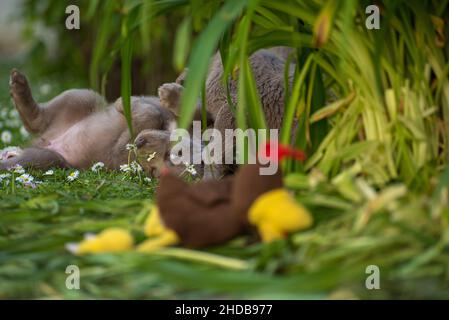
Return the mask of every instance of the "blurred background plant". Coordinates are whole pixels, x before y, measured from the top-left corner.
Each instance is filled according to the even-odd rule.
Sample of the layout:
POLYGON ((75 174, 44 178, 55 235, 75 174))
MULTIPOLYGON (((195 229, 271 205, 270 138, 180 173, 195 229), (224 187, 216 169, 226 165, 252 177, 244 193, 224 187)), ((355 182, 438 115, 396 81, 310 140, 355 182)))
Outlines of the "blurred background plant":
POLYGON ((172 81, 177 75, 172 66, 172 57, 174 38, 181 12, 171 12, 167 11, 152 18, 148 10, 139 12, 135 9, 138 1, 98 1, 79 0, 70 2, 80 8, 81 26, 79 30, 67 30, 65 26, 67 2, 52 0, 21 0, 10 2, 16 8, 8 18, 9 22, 21 22, 22 42, 26 43, 26 50, 22 50, 21 60, 24 67, 40 77, 64 77, 82 86, 88 86, 105 94, 110 101, 120 97, 121 63, 120 59, 121 29, 122 21, 129 11, 142 17, 133 16, 129 20, 133 27, 138 29, 136 35, 132 32, 130 36, 134 37, 140 32, 139 41, 133 41, 133 58, 132 62, 133 84, 133 94, 155 94, 157 88, 161 83, 172 81), (137 23, 144 19, 146 22, 137 28, 137 23))
POLYGON ((24 35, 33 40, 25 62, 40 73, 65 74, 72 77, 89 80, 89 86, 106 94, 110 100, 123 95, 125 102, 130 94, 154 94, 160 84, 173 80, 185 67, 189 68, 179 124, 185 127, 190 123, 196 102, 200 95, 207 72, 209 59, 219 49, 225 65, 224 84, 232 73, 240 69, 239 96, 236 116, 240 127, 263 128, 265 122, 247 58, 257 49, 284 46, 294 48, 287 62, 297 66, 291 90, 286 97, 285 115, 280 140, 306 149, 311 159, 303 166, 293 162, 285 168, 287 172, 304 172, 316 167, 329 178, 336 178, 350 188, 347 182, 356 176, 366 176, 370 183, 380 186, 390 181, 399 180, 414 188, 429 187, 430 177, 447 162, 449 155, 449 103, 447 21, 448 12, 447 1, 379 1, 381 29, 368 30, 364 25, 368 15, 365 10, 371 1, 305 1, 231 0, 227 1, 173 0, 73 1, 81 10, 81 29, 68 31, 64 27, 66 3, 55 0, 22 0, 20 15, 26 20, 24 35), (57 42, 50 47, 36 33, 40 25, 51 30, 57 42), (297 120, 300 125, 292 142, 290 133, 297 120), (333 100, 327 98, 331 91, 333 100))

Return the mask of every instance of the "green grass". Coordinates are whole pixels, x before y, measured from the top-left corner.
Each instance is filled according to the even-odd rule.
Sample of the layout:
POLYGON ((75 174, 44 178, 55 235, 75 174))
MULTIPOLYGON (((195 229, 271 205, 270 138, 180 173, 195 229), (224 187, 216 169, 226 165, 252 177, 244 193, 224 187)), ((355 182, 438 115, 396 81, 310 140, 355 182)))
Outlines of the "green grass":
MULTIPOLYGON (((103 173, 99 176, 90 172, 81 173, 76 182, 66 182, 67 171, 57 170, 54 177, 44 178, 40 172, 29 172, 45 182, 35 189, 17 188, 14 195, 2 188, 0 210, 0 297, 7 298, 223 298, 229 297, 246 298, 325 298, 332 294, 337 297, 384 298, 425 297, 448 298, 447 267, 449 259, 447 230, 448 214, 445 208, 445 225, 440 225, 426 219, 426 212, 430 209, 427 196, 411 194, 382 204, 382 197, 357 203, 346 200, 329 183, 320 183, 314 191, 302 191, 300 200, 312 210, 317 221, 314 229, 293 235, 289 240, 266 245, 255 243, 246 237, 239 238, 226 245, 208 250, 214 256, 203 259, 199 252, 181 249, 176 252, 166 251, 161 254, 139 254, 135 252, 76 257, 65 250, 65 243, 80 241, 85 233, 97 232, 113 225, 130 229, 138 242, 144 239, 142 230, 143 222, 150 208, 154 185, 142 185, 119 173, 103 173), (369 291, 364 289, 365 269, 370 264, 380 265, 382 291, 369 291), (73 263, 81 269, 81 290, 69 290, 65 288, 65 268, 73 263), (367 214, 371 214, 369 224, 356 223, 367 214), (394 205, 394 213, 382 206, 394 205)), ((290 186, 301 189, 305 177, 291 176, 287 181, 290 186)))

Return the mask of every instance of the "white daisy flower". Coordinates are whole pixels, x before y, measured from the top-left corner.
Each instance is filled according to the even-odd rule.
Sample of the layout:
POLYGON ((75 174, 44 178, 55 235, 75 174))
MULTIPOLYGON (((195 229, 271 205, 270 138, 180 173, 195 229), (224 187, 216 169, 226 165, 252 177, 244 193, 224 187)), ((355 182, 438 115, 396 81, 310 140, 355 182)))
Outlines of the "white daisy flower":
POLYGON ((29 184, 34 181, 34 177, 28 174, 23 174, 21 175, 15 179, 17 181, 25 185, 25 184, 29 184))
POLYGON ((96 173, 97 173, 102 169, 103 169, 105 165, 104 164, 103 162, 98 162, 94 164, 91 168, 92 171, 96 173))
POLYGON ((54 174, 54 171, 52 170, 48 170, 42 175, 46 176, 50 176, 54 174))
POLYGON ((79 246, 79 244, 77 243, 66 243, 65 245, 65 249, 72 254, 76 254, 78 250, 79 246))
POLYGON ((120 171, 125 172, 125 173, 130 172, 135 174, 143 171, 142 167, 136 161, 132 161, 130 165, 126 164, 120 165, 120 171))
POLYGON ((190 174, 194 176, 197 175, 197 172, 193 164, 189 164, 186 162, 183 164, 187 167, 186 168, 185 170, 190 173, 190 174))
POLYGON ((144 182, 148 183, 148 184, 152 182, 152 179, 150 177, 146 177, 142 180, 144 180, 144 182))
POLYGON ((3 131, 1 135, 1 139, 4 144, 8 144, 11 143, 12 137, 12 135, 10 131, 6 130, 4 131, 3 131))
POLYGON ((11 109, 9 112, 9 117, 12 119, 19 119, 19 114, 17 110, 15 109, 11 109))
POLYGON ((37 184, 41 184, 40 183, 39 181, 34 181, 34 177, 28 174, 22 174, 22 175, 16 178, 15 180, 20 183, 25 187, 27 187, 36 188, 37 184))
POLYGON ((126 150, 135 150, 137 149, 135 144, 128 143, 127 145, 126 143, 126 150))
MULTIPOLYGON (((12 175, 8 173, 4 173, 6 174, 0 174, 0 183, 4 182, 2 181, 6 179, 7 179, 12 175)), ((6 181, 9 182, 9 180, 6 181)))
POLYGON ((14 173, 21 174, 25 173, 25 171, 21 165, 17 164, 16 165, 10 168, 9 171, 13 171, 14 173))
POLYGON ((0 117, 2 118, 6 118, 8 114, 8 109, 6 108, 2 108, 2 110, 0 112, 0 117))
POLYGON ((142 172, 143 170, 141 166, 135 161, 133 161, 130 166, 131 166, 132 171, 135 173, 142 172))
POLYGON ((79 177, 79 172, 80 171, 76 170, 72 172, 68 175, 67 179, 70 183, 71 182, 75 180, 79 177))
POLYGON ((49 84, 42 84, 39 88, 40 93, 43 95, 48 95, 50 93, 51 89, 51 85, 49 84))
POLYGON ((30 135, 29 133, 24 126, 21 126, 20 131, 21 136, 24 138, 28 138, 30 135))
MULTIPOLYGON (((70 242, 65 244, 65 249, 69 251, 70 253, 75 254, 78 252, 79 247, 79 243, 74 242, 70 242)), ((96 234, 92 233, 88 233, 84 234, 84 240, 87 240, 92 239, 96 237, 96 234)))
POLYGON ((9 127, 13 128, 17 128, 21 126, 21 122, 20 119, 16 118, 12 119, 9 119, 8 122, 9 127))
POLYGON ((156 152, 153 152, 153 153, 149 155, 146 161, 149 162, 153 159, 155 158, 156 154, 156 152))

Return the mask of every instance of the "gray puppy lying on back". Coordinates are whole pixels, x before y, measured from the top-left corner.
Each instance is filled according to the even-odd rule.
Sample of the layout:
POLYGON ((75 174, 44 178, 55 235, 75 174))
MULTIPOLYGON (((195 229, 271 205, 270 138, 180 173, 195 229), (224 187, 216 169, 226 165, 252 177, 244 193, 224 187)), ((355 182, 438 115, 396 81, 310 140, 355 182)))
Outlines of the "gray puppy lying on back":
MULTIPOLYGON (((108 169, 118 169, 120 165, 128 162, 127 144, 133 142, 128 130, 121 99, 109 106, 98 93, 85 89, 72 89, 62 93, 47 103, 38 103, 34 100, 26 77, 14 69, 11 73, 10 89, 13 100, 26 129, 37 137, 29 148, 24 149, 19 155, 0 162, 0 170, 4 170, 19 164, 24 167, 31 167, 44 170, 53 167, 68 167, 87 169, 94 163, 102 161, 108 169)), ((178 83, 168 83, 159 88, 159 97, 131 97, 133 127, 137 135, 134 141, 137 147, 138 156, 146 159, 147 155, 157 152, 155 158, 149 162, 144 160, 140 162, 145 171, 152 175, 157 175, 162 166, 169 161, 170 130, 179 112, 179 103, 183 87, 178 83)), ((267 121, 269 128, 280 128, 284 110, 283 82, 284 60, 270 51, 260 50, 251 56, 250 61, 253 71, 267 121)), ((208 121, 224 135, 224 129, 235 129, 235 121, 227 103, 226 92, 221 82, 222 68, 221 60, 218 54, 213 59, 206 85, 208 121)), ((231 80, 231 97, 235 104, 237 94, 236 83, 231 80)), ((201 120, 201 111, 197 110, 194 119, 201 120)), ((220 173, 225 170, 219 167, 220 173)))
MULTIPOLYGON (((24 149, 19 155, 0 162, 0 169, 4 170, 18 164, 24 167, 31 167, 44 170, 51 167, 70 167, 82 169, 88 168, 94 163, 102 161, 108 169, 118 169, 120 165, 128 162, 128 152, 126 145, 132 142, 123 111, 123 106, 120 99, 110 106, 105 107, 105 100, 98 94, 93 91, 85 89, 76 89, 68 90, 46 103, 37 103, 33 98, 26 77, 16 70, 11 71, 10 86, 11 95, 26 130, 37 137, 29 148, 24 149)), ((150 138, 155 151, 159 151, 163 154, 157 147, 165 144, 170 123, 175 121, 175 115, 171 112, 170 99, 180 94, 180 86, 176 84, 165 84, 159 88, 159 98, 153 97, 132 97, 131 103, 134 132, 145 133, 146 137, 150 138)), ((138 134, 135 141, 141 145, 147 142, 138 134)))

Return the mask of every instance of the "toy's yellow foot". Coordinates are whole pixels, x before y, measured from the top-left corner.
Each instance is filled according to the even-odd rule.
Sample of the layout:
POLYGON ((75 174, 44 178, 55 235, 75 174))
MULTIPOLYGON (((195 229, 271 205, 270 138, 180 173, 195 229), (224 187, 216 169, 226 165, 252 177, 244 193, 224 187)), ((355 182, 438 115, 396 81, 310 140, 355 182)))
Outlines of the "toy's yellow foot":
POLYGON ((145 234, 149 237, 151 237, 151 239, 146 240, 137 247, 137 251, 142 252, 150 252, 169 246, 178 244, 180 242, 179 238, 175 232, 165 227, 162 220, 161 220, 159 211, 157 206, 153 206, 153 207, 145 223, 144 230, 145 234))
POLYGON ((282 238, 286 236, 280 229, 269 222, 265 222, 267 223, 261 223, 257 225, 258 231, 261 238, 263 242, 271 242, 282 238))
POLYGON ((137 247, 137 251, 142 252, 150 252, 158 250, 164 247, 175 245, 179 243, 179 239, 175 232, 170 230, 166 230, 160 234, 156 237, 151 239, 149 239, 143 242, 137 247))
POLYGON ((110 228, 104 230, 97 235, 91 238, 84 240, 76 247, 75 252, 77 254, 97 253, 114 252, 126 251, 132 248, 134 243, 133 239, 129 231, 123 229, 117 228, 110 228))
POLYGON ((249 210, 248 217, 250 223, 256 226, 263 241, 268 242, 284 237, 289 233, 310 227, 313 221, 309 212, 302 206, 284 189, 276 189, 259 196, 249 210))

